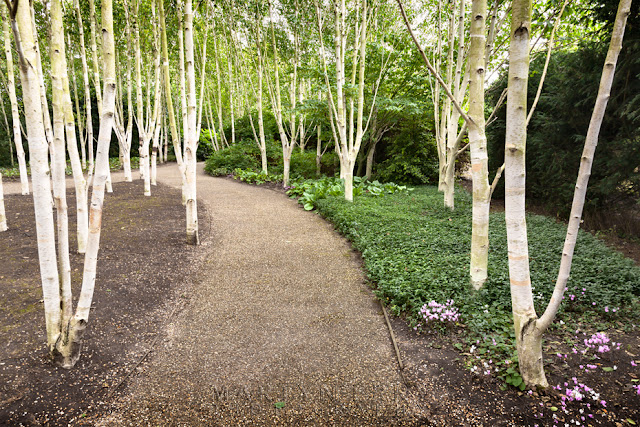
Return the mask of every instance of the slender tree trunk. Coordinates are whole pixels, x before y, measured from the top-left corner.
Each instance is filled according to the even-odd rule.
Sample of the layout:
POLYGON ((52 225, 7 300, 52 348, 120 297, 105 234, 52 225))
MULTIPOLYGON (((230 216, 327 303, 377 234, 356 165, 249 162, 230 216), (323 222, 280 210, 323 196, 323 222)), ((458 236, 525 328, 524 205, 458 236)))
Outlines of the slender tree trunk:
POLYGON ((64 45, 64 35, 62 21, 62 6, 59 0, 51 0, 51 67, 54 139, 51 150, 53 154, 51 163, 52 173, 54 205, 56 210, 57 240, 58 246, 58 266, 60 277, 61 305, 62 325, 67 324, 72 314, 71 274, 69 251, 68 210, 66 195, 66 182, 65 178, 66 160, 65 142, 64 87, 63 74, 66 70, 66 61, 64 57, 65 50, 64 45))
POLYGON ((87 133, 86 137, 88 164, 88 171, 89 179, 86 180, 90 182, 93 174, 94 166, 93 132, 92 111, 89 72, 87 62, 86 50, 84 36, 83 23, 79 4, 79 0, 74 0, 74 5, 76 12, 78 26, 80 45, 80 55, 82 64, 86 118, 86 129, 87 133))
POLYGON ((76 312, 69 322, 68 334, 59 340, 55 357, 58 364, 69 369, 78 360, 82 343, 82 339, 89 317, 95 285, 97 258, 98 254, 102 219, 102 210, 106 181, 109 174, 109 147, 112 131, 115 109, 116 84, 115 61, 115 49, 113 29, 112 0, 102 0, 102 23, 104 70, 104 92, 102 112, 98 140, 96 160, 96 172, 94 177, 89 220, 89 236, 85 258, 82 289, 78 301, 76 312))
POLYGON ((188 126, 188 134, 185 144, 185 157, 187 189, 187 198, 186 202, 187 218, 187 243, 193 245, 199 245, 196 190, 196 153, 198 140, 197 129, 196 93, 195 78, 194 50, 193 35, 193 19, 192 0, 186 0, 185 7, 185 49, 188 97, 188 112, 187 116, 188 126))
POLYGON ((472 229, 470 273, 472 286, 476 289, 482 287, 487 278, 489 239, 489 223, 490 189, 488 174, 488 166, 487 145, 485 133, 484 101, 485 51, 485 24, 487 9, 487 0, 473 0, 472 7, 470 54, 470 74, 469 115, 471 122, 468 126, 471 156, 471 166, 473 185, 472 229))
POLYGON ((290 170, 290 162, 293 146, 287 135, 284 125, 282 110, 282 106, 279 71, 278 60, 278 55, 275 36, 274 23, 274 17, 272 13, 272 7, 269 1, 269 13, 271 21, 271 32, 272 46, 274 58, 274 78, 275 88, 272 95, 272 104, 276 121, 280 135, 283 154, 283 186, 288 186, 290 170))
MULTIPOLYGON (((64 122, 64 129, 66 134, 67 148, 71 165, 76 195, 76 204, 77 218, 76 222, 77 236, 77 252, 82 254, 86 252, 86 247, 88 235, 88 215, 87 184, 83 174, 82 166, 77 146, 75 119, 73 113, 73 105, 71 100, 65 44, 62 7, 59 0, 53 0, 51 10, 52 27, 51 50, 52 72, 55 68, 57 75, 54 88, 56 92, 57 103, 61 104, 62 112, 56 112, 54 107, 54 115, 62 113, 62 118, 64 122), (54 59, 56 64, 54 68, 54 59)), ((63 307, 63 317, 71 314, 71 305, 66 311, 63 307)), ((68 258, 68 250, 64 250, 64 256, 68 258)), ((62 181, 64 186, 64 169, 63 172, 62 181)), ((63 150, 60 157, 65 158, 63 150)), ((58 238, 62 238, 59 233, 58 238)), ((64 143, 61 148, 64 149, 64 143)), ((69 296, 71 291, 69 287, 69 296)))
POLYGON ((526 221, 525 216, 525 156, 526 136, 527 88, 529 65, 529 40, 531 32, 531 0, 514 0, 512 7, 511 41, 509 51, 510 60, 508 82, 508 94, 506 124, 505 161, 505 216, 507 232, 512 305, 520 370, 526 384, 547 387, 548 383, 544 374, 541 336, 534 335, 536 316, 531 288, 526 221))
MULTIPOLYGON (((165 100, 167 108, 167 113, 169 117, 169 123, 176 162, 181 173, 182 183, 182 194, 183 202, 186 202, 186 182, 185 165, 183 160, 180 136, 178 130, 174 108, 171 87, 171 81, 169 67, 168 51, 165 15, 163 1, 159 1, 159 7, 161 34, 162 63, 163 77, 163 81, 165 88, 165 100)), ((183 34, 178 34, 179 40, 182 40, 183 34)), ((185 132, 184 136, 186 139, 187 135, 185 132)))
MULTIPOLYGON (((4 102, 3 98, 0 95, 0 109, 1 109, 7 135, 11 135, 11 127, 9 126, 8 119, 6 113, 4 102)), ((15 163, 13 149, 13 145, 12 145, 10 137, 9 136, 8 146, 10 151, 10 155, 11 167, 15 167, 15 163)))
POLYGON ((264 72, 264 67, 262 51, 261 22, 256 22, 256 37, 257 41, 256 43, 258 55, 257 69, 258 77, 257 100, 259 139, 259 147, 261 155, 261 159, 262 173, 268 174, 268 168, 266 150, 266 142, 264 130, 263 105, 263 94, 264 72))
MULTIPOLYGON (((85 170, 87 166, 86 159, 86 148, 84 140, 84 129, 78 94, 76 75, 74 63, 75 63, 74 54, 73 54, 70 62, 71 66, 71 72, 73 84, 72 83, 74 98, 75 106, 75 110, 77 115, 78 135, 80 139, 81 159, 81 170, 85 170)), ((72 47, 70 35, 67 33, 67 45, 72 47)))
POLYGON ((22 90, 25 113, 30 159, 38 250, 45 314, 47 337, 47 344, 52 354, 60 333, 61 317, 58 268, 56 260, 55 232, 52 206, 51 185, 48 157, 48 144, 46 139, 38 73, 36 66, 37 58, 31 14, 28 1, 19 1, 15 17, 14 38, 19 56, 22 90))
POLYGON ((321 174, 322 149, 321 134, 321 126, 319 123, 317 126, 317 133, 316 154, 316 175, 318 178, 321 174))
POLYGON ((98 108, 98 114, 102 117, 102 97, 100 79, 99 63, 97 46, 96 23, 97 21, 95 7, 95 0, 89 0, 90 16, 90 45, 92 57, 93 75, 94 85, 98 108))
POLYGON ((29 194, 29 185, 25 154, 22 143, 22 136, 20 128, 20 119, 16 94, 15 87, 15 77, 11 47, 11 37, 9 33, 9 18, 4 7, 2 7, 3 13, 2 18, 3 22, 4 42, 7 71, 7 80, 8 92, 11 105, 13 135, 18 161, 21 186, 21 191, 23 195, 29 194))
POLYGON ((220 135, 221 140, 228 146, 228 142, 226 140, 226 136, 224 132, 223 122, 222 107, 222 100, 220 78, 219 53, 217 47, 217 37, 214 37, 214 52, 216 71, 216 79, 217 95, 216 102, 218 117, 218 127, 220 135))
POLYGON ((31 13, 32 27, 34 32, 33 36, 35 44, 36 56, 36 68, 38 75, 38 79, 40 87, 40 99, 42 104, 42 108, 45 128, 45 136, 50 147, 53 143, 53 133, 48 101, 47 94, 41 60, 42 61, 40 48, 39 45, 38 34, 35 23, 35 14, 32 3, 31 8, 31 13))
POLYGON ((542 336, 555 317, 566 289, 583 209, 589 177, 600 130, 610 93, 617 61, 621 48, 627 18, 630 12, 631 0, 620 0, 608 53, 605 61, 598 94, 586 138, 575 189, 570 218, 557 280, 552 297, 543 315, 538 319, 533 306, 533 297, 529 269, 525 215, 525 175, 526 101, 531 3, 526 1, 514 2, 512 13, 510 60, 507 113, 507 137, 505 148, 505 218, 507 222, 507 229, 512 300, 520 372, 527 386, 548 387, 543 365, 542 336))

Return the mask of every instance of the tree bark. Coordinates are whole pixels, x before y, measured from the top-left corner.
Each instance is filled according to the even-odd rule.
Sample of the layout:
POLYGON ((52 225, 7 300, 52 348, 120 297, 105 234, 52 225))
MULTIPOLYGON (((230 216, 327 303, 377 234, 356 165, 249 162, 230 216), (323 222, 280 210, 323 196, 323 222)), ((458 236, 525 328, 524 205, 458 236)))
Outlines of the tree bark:
POLYGON ((184 30, 187 88, 187 118, 188 132, 185 144, 186 188, 187 231, 187 243, 193 245, 199 245, 199 240, 197 210, 196 187, 196 153, 198 141, 197 126, 196 92, 194 54, 193 29, 193 17, 192 0, 186 0, 185 5, 185 26, 184 30))
POLYGON ((75 314, 68 323, 67 334, 61 336, 57 343, 54 359, 57 364, 65 368, 71 368, 79 358, 82 344, 82 339, 88 320, 95 286, 97 259, 99 247, 105 186, 109 172, 109 150, 115 111, 116 82, 115 63, 115 47, 113 29, 112 0, 102 0, 102 22, 104 73, 104 94, 96 157, 96 172, 94 176, 89 221, 89 236, 83 274, 83 282, 75 314))
POLYGON ((11 39, 9 25, 9 18, 4 7, 2 13, 5 55, 7 68, 7 81, 8 91, 11 107, 13 136, 18 162, 21 187, 21 193, 25 195, 29 194, 29 183, 24 149, 22 143, 22 136, 20 128, 20 119, 16 94, 15 87, 15 75, 11 47, 11 39))
POLYGON ((37 60, 37 52, 35 46, 34 33, 29 2, 20 1, 16 11, 14 31, 14 38, 18 52, 29 149, 31 170, 38 250, 45 314, 48 348, 52 355, 60 333, 61 318, 58 268, 56 258, 55 237, 48 155, 48 144, 46 139, 38 73, 36 66, 37 60))
POLYGON ((527 231, 525 213, 525 153, 526 141, 527 87, 529 67, 529 42, 531 31, 531 0, 514 0, 512 7, 512 17, 509 54, 508 96, 506 118, 505 163, 505 217, 507 233, 509 260, 509 271, 513 313, 520 372, 527 385, 549 386, 544 373, 541 345, 541 334, 537 333, 535 322, 537 318, 532 295, 529 262, 527 231))
POLYGON ((485 133, 484 99, 485 57, 485 24, 487 9, 487 0, 473 0, 471 17, 470 66, 469 116, 472 121, 468 124, 471 158, 471 166, 473 185, 472 227, 470 275, 472 286, 476 289, 482 288, 487 278, 489 239, 489 228, 490 187, 488 177, 488 166, 487 143, 485 133))
MULTIPOLYGON (((92 110, 89 72, 87 62, 86 50, 84 36, 84 27, 79 4, 79 0, 74 0, 74 7, 75 7, 78 26, 80 45, 80 55, 82 63, 86 118, 86 129, 87 133, 86 137, 88 164, 88 173, 90 177, 93 175, 94 165, 93 133, 92 110)), ((86 181, 91 181, 91 178, 86 181)))

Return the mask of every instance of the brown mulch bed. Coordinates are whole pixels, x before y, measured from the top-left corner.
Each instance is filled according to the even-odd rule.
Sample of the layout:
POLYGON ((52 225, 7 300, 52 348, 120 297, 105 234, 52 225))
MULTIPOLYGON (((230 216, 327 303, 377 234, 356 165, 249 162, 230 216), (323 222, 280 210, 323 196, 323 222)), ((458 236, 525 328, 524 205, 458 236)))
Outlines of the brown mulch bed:
MULTIPOLYGON (((72 370, 66 370, 53 366, 47 358, 44 321, 32 196, 6 195, 5 200, 9 230, 0 235, 0 297, 3 303, 0 310, 0 425, 66 425, 82 419, 101 409, 129 373, 149 352, 163 322, 186 295, 187 278, 194 271, 200 249, 185 244, 185 213, 179 190, 161 185, 152 188, 152 197, 144 197, 141 180, 131 183, 114 183, 114 193, 106 195, 104 209, 96 285, 92 310, 80 360, 72 370)), ((72 275, 75 297, 79 293, 84 256, 75 253, 75 199, 71 190, 68 194, 72 275)), ((210 229, 205 207, 200 206, 200 234, 206 237, 210 229)))

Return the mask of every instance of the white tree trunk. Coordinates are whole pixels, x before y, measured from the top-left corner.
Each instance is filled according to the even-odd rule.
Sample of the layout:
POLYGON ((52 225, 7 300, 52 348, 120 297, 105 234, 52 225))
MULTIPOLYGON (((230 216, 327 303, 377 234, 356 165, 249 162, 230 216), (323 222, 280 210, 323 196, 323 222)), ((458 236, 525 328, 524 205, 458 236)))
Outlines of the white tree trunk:
POLYGON ((199 245, 196 188, 196 153, 199 136, 197 134, 196 88, 195 79, 194 49, 193 36, 193 17, 192 0, 186 0, 185 7, 185 26, 184 31, 186 67, 188 99, 187 104, 187 112, 188 134, 185 143, 186 191, 187 198, 186 202, 187 220, 187 244, 199 245))
POLYGON ((9 25, 9 18, 4 7, 2 7, 3 13, 2 19, 3 21, 4 45, 7 70, 7 80, 8 92, 11 105, 13 137, 16 149, 16 153, 18 160, 19 172, 21 184, 21 191, 23 195, 29 194, 29 183, 24 149, 22 143, 22 136, 20 128, 20 119, 16 94, 15 87, 15 77, 11 47, 11 39, 9 25))
POLYGON ((102 0, 102 23, 104 70, 104 92, 102 112, 98 140, 96 160, 96 171, 93 181, 93 186, 89 219, 89 236, 85 258, 82 289, 78 301, 76 312, 69 322, 67 329, 68 333, 59 340, 54 356, 56 363, 63 367, 68 368, 72 367, 79 358, 82 343, 82 339, 89 317, 95 285, 97 259, 99 247, 105 186, 109 170, 109 150, 115 111, 116 80, 115 69, 115 49, 113 29, 112 6, 112 0, 102 0))
POLYGON ((94 166, 93 132, 92 114, 91 95, 89 73, 87 62, 86 50, 84 36, 84 25, 81 16, 81 12, 79 4, 79 0, 74 0, 74 7, 76 12, 76 16, 78 24, 79 37, 80 41, 80 55, 82 63, 84 90, 86 121, 86 137, 88 164, 88 173, 89 177, 86 181, 89 183, 93 174, 94 166))
POLYGON ((19 60, 29 148, 37 238, 41 280, 42 284, 48 347, 52 354, 60 333, 61 312, 57 262, 56 257, 55 237, 51 190, 48 161, 48 144, 46 140, 38 74, 36 67, 37 58, 29 2, 19 1, 15 17, 16 23, 14 34, 18 52, 23 53, 19 60))
POLYGON ((57 240, 58 248, 58 260, 60 279, 62 325, 68 324, 72 311, 71 272, 69 252, 68 211, 66 196, 66 187, 65 172, 66 166, 64 100, 64 75, 66 68, 63 25, 62 20, 62 8, 60 0, 51 0, 51 67, 54 141, 50 149, 53 154, 51 164, 53 185, 54 205, 56 209, 57 240))
POLYGON ((525 151, 526 141, 527 87, 529 67, 529 40, 531 32, 531 0, 514 0, 512 8, 511 40, 509 54, 508 96, 506 118, 505 162, 505 215, 508 245, 512 306, 520 371, 526 384, 545 387, 548 385, 544 372, 541 345, 541 334, 537 334, 535 323, 537 316, 535 311, 531 286, 529 263, 527 231, 525 213, 525 151))
POLYGON ((490 189, 488 177, 488 164, 487 145, 485 133, 484 101, 485 51, 485 24, 487 9, 487 0, 473 0, 472 7, 470 58, 470 73, 469 116, 471 120, 468 126, 471 156, 471 168, 473 184, 472 229, 470 272, 472 286, 477 290, 482 287, 487 278, 489 239, 489 223, 490 189))

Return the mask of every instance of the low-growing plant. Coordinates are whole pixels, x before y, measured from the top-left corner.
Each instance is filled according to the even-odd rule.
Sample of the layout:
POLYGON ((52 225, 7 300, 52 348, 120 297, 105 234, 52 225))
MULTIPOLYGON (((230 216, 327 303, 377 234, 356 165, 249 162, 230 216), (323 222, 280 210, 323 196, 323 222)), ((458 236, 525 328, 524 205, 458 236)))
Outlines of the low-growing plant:
POLYGON ((283 178, 282 174, 276 175, 266 174, 255 172, 251 170, 243 170, 237 167, 233 172, 233 178, 247 183, 260 185, 269 182, 281 182, 283 178))
MULTIPOLYGON (((317 205, 318 201, 327 197, 336 196, 340 196, 344 197, 344 183, 342 179, 325 177, 317 180, 294 180, 288 188, 286 193, 293 198, 298 198, 298 202, 303 206, 305 210, 313 210, 317 205)), ((385 194, 393 194, 399 192, 408 192, 414 190, 405 186, 400 186, 394 183, 388 183, 382 184, 377 181, 371 182, 365 179, 358 177, 354 177, 353 195, 356 197, 363 195, 378 196, 385 194)))
MULTIPOLYGON (((472 361, 480 370, 481 363, 493 361, 491 375, 500 376, 511 386, 519 380, 508 369, 517 370, 514 329, 512 323, 505 222, 503 213, 491 213, 490 225, 489 279, 482 289, 475 292, 470 289, 468 274, 471 228, 471 196, 459 191, 456 210, 451 211, 443 206, 441 194, 433 187, 420 187, 412 192, 399 192, 383 197, 361 197, 354 203, 345 202, 341 197, 327 197, 317 200, 316 205, 319 212, 336 226, 362 254, 369 279, 377 285, 376 294, 387 302, 391 313, 405 316, 413 328, 425 320, 420 310, 431 301, 454 300, 465 327, 460 330, 468 345, 466 349, 475 346, 472 361)), ((581 231, 578 238, 568 292, 558 316, 558 322, 583 322, 600 328, 623 319, 639 319, 638 298, 640 294, 640 270, 632 261, 613 251, 592 235, 581 231)), ((566 228, 552 219, 528 214, 532 282, 534 286, 534 302, 539 313, 552 294, 565 235, 566 228)))

